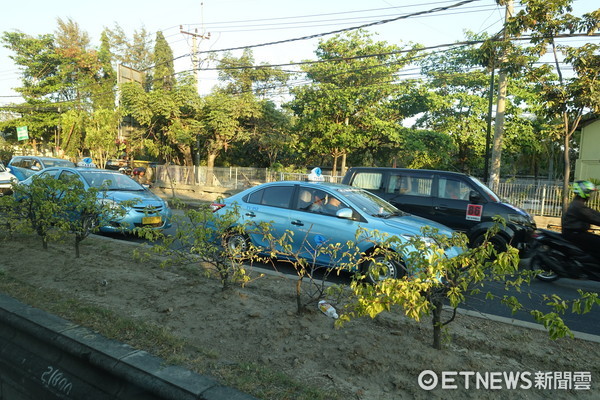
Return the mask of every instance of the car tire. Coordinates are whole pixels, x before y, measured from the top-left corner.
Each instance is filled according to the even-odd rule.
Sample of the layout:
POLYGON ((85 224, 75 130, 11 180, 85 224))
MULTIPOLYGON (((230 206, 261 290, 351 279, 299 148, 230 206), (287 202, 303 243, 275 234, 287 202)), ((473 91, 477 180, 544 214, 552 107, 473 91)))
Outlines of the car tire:
MULTIPOLYGON (((490 241, 494 247, 497 252, 503 252, 507 250, 508 243, 506 239, 500 235, 496 235, 490 239, 490 241)), ((481 234, 474 239, 471 243, 471 247, 474 248, 481 246, 485 240, 485 234, 481 234)))
POLYGON ((393 260, 387 260, 385 256, 381 255, 372 257, 363 268, 363 273, 368 283, 375 284, 387 279, 398 279, 405 275, 406 272, 404 264, 393 260), (380 271, 375 271, 376 268, 380 271))
MULTIPOLYGON (((542 281, 547 282, 551 282, 559 279, 559 275, 547 266, 543 258, 539 255, 534 255, 531 259, 529 263, 529 269, 533 271, 539 270, 543 272, 536 274, 536 278, 542 281)), ((559 261, 557 259, 557 264, 559 261)))
POLYGON ((228 254, 238 257, 242 257, 250 248, 250 240, 248 236, 244 233, 231 231, 225 239, 224 244, 228 254))

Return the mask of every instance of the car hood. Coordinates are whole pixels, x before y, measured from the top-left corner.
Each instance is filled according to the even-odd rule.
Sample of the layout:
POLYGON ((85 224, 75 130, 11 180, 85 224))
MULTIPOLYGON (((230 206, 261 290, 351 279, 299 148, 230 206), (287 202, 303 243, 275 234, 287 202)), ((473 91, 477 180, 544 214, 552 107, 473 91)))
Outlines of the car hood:
POLYGON ((142 191, 138 190, 129 191, 119 190, 110 190, 103 192, 99 192, 99 196, 104 196, 104 194, 108 198, 118 202, 125 201, 131 201, 138 200, 138 203, 134 205, 153 205, 164 204, 163 200, 161 199, 153 193, 147 190, 142 191))
POLYGON ((453 231, 446 226, 441 224, 424 218, 409 214, 408 215, 393 217, 382 220, 384 224, 392 228, 397 229, 403 232, 415 235, 422 235, 421 228, 425 226, 436 228, 438 229, 438 233, 444 235, 451 236, 453 231))
POLYGON ((14 175, 6 171, 2 171, 4 172, 0 172, 0 181, 5 182, 9 182, 16 181, 17 179, 14 175))

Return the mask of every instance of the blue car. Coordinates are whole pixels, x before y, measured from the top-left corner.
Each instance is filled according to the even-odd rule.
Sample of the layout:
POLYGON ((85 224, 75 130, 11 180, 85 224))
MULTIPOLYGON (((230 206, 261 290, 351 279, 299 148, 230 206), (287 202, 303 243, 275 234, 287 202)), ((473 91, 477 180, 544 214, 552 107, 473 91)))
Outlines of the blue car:
POLYGON ((98 229, 102 232, 129 232, 138 227, 149 227, 155 229, 165 229, 171 226, 172 211, 166 202, 128 176, 116 171, 92 168, 70 167, 54 167, 45 169, 20 183, 27 186, 37 177, 52 177, 56 179, 71 179, 76 178, 81 181, 85 189, 94 188, 99 189, 98 196, 101 201, 115 207, 124 207, 125 216, 112 217, 108 222, 102 219, 102 226, 98 229), (122 202, 134 202, 133 207, 128 204, 122 206, 122 202))
MULTIPOLYGON (((419 237, 427 243, 431 243, 432 238, 424 236, 421 229, 427 226, 436 228, 439 234, 449 237, 453 231, 445 226, 435 222, 403 212, 379 197, 363 189, 339 184, 318 182, 282 181, 259 185, 227 198, 221 202, 212 204, 213 212, 223 215, 237 208, 237 224, 246 228, 244 232, 235 233, 227 239, 227 245, 234 249, 251 243, 259 249, 268 249, 269 245, 261 231, 249 228, 264 223, 271 223, 271 232, 277 239, 289 231, 293 232, 292 243, 292 253, 317 264, 329 267, 336 266, 329 253, 316 251, 323 244, 347 243, 349 241, 356 244, 363 255, 371 253, 377 245, 370 240, 356 240, 356 233, 359 227, 371 232, 378 231, 380 239, 383 235, 398 237, 404 244, 415 237, 419 237)), ((387 261, 382 254, 367 263, 359 263, 361 270, 371 282, 383 279, 401 277, 409 266, 387 261), (373 263, 385 265, 384 271, 371 275, 373 263)), ((453 257, 463 252, 460 248, 453 247, 444 249, 447 257, 453 257)))
POLYGON ((19 182, 24 180, 35 174, 38 171, 12 166, 11 165, 8 169, 10 173, 16 177, 19 182))

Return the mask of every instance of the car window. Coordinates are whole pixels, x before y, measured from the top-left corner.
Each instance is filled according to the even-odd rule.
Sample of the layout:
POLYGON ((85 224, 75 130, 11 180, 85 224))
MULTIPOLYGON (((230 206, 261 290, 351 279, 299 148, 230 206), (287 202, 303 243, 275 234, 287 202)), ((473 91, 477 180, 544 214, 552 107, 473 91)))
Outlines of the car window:
POLYGON ((396 215, 402 214, 403 213, 394 206, 386 201, 368 191, 356 188, 347 187, 347 188, 336 189, 338 193, 356 205, 359 209, 368 214, 373 216, 396 215))
POLYGON ((474 177, 470 177, 470 180, 475 183, 477 187, 478 187, 488 194, 493 201, 497 202, 501 201, 500 200, 499 196, 488 187, 480 181, 474 177))
POLYGON ((74 167, 75 165, 73 162, 66 160, 59 159, 55 160, 49 159, 45 159, 44 162, 46 168, 51 167, 74 167))
POLYGON ((337 211, 342 208, 348 207, 341 199, 322 190, 308 187, 300 187, 296 203, 295 209, 310 212, 331 215, 335 215, 337 211))
POLYGON ((403 193, 401 193, 405 195, 418 196, 423 196, 428 197, 432 195, 433 181, 433 177, 427 176, 412 176, 407 178, 407 188, 411 188, 403 193))
POLYGON ((80 182, 81 182, 81 180, 78 175, 70 171, 62 171, 60 175, 58 176, 58 180, 65 182, 73 182, 76 180, 80 182))
POLYGON ((358 187, 369 190, 376 190, 380 189, 382 180, 382 173, 374 172, 358 172, 355 176, 351 186, 358 187))
POLYGON ((250 203, 259 204, 276 207, 284 208, 288 208, 292 198, 293 190, 293 186, 270 186, 272 187, 267 187, 257 192, 250 194, 247 201, 250 203))
POLYGON ((412 192, 412 184, 410 176, 404 175, 396 175, 394 174, 390 176, 389 183, 386 189, 386 193, 406 194, 412 192))
POLYGON ((438 197, 446 199, 455 199, 468 200, 470 191, 471 189, 465 182, 454 179, 442 177, 438 181, 438 197))
POLYGON ((51 178, 56 178, 57 174, 58 174, 59 170, 54 170, 45 170, 38 175, 39 176, 42 178, 53 177, 51 178))
POLYGON ((247 201, 248 203, 257 204, 262 204, 262 198, 264 193, 264 189, 262 189, 251 193, 243 200, 247 201))
POLYGON ((31 169, 31 168, 33 164, 33 160, 29 159, 21 159, 18 166, 22 167, 23 168, 31 169))
POLYGON ((30 168, 33 170, 39 171, 43 169, 43 166, 39 160, 33 159, 35 160, 31 160, 31 164, 29 168, 30 168))

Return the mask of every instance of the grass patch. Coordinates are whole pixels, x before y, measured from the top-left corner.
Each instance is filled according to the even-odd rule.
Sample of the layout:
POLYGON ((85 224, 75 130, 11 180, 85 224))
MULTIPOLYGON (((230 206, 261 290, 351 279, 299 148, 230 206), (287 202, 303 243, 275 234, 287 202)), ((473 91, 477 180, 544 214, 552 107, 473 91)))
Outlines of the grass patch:
POLYGON ((344 399, 339 393, 306 386, 294 380, 286 374, 255 364, 225 364, 215 365, 216 360, 210 351, 193 346, 163 327, 152 323, 120 316, 114 312, 95 305, 87 304, 60 291, 32 286, 0 271, 0 291, 22 302, 88 328, 108 338, 125 343, 137 349, 142 349, 163 359, 169 364, 182 366, 202 374, 214 376, 221 383, 265 400, 331 400, 344 399))

